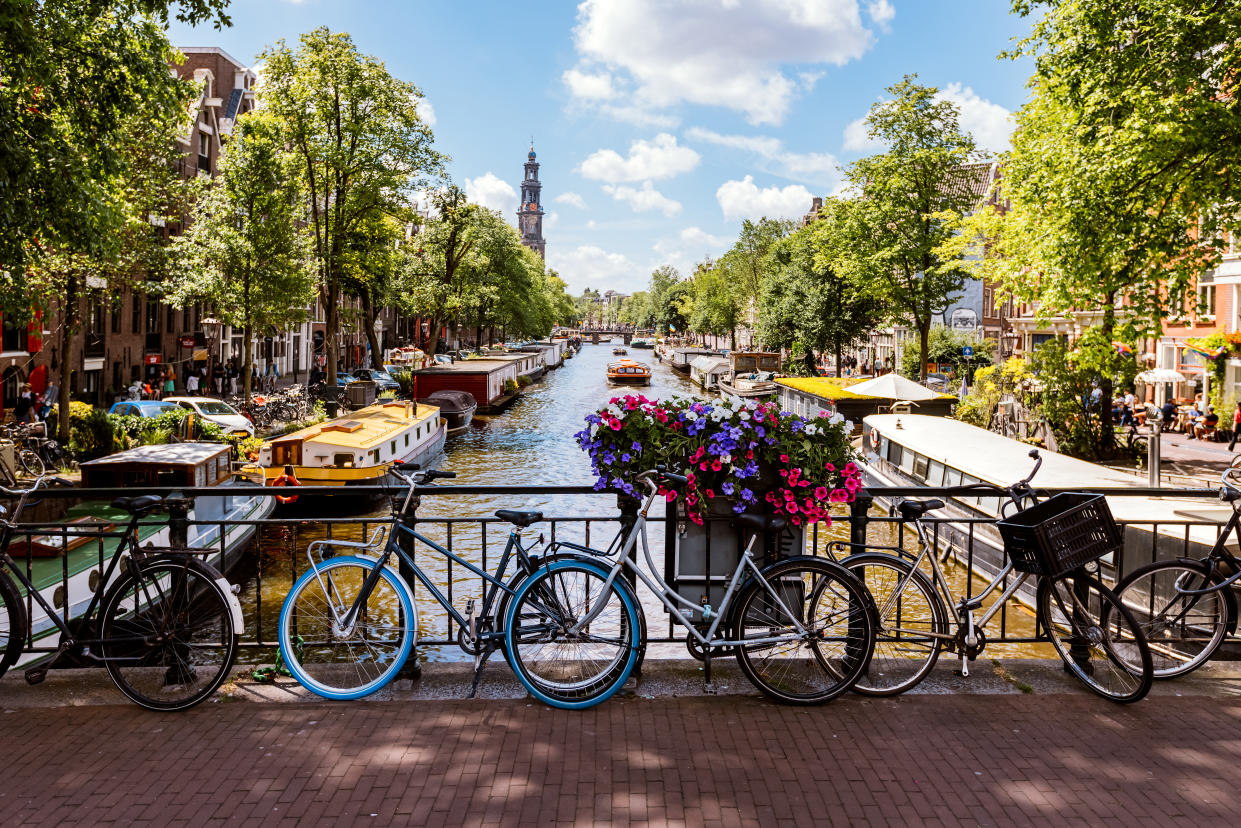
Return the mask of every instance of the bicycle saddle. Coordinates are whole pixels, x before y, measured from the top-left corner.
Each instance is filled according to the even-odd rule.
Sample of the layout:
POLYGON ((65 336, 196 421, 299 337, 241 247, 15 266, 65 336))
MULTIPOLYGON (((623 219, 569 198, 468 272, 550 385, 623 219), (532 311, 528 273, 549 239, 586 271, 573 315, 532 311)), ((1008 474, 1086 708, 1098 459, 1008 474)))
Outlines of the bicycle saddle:
POLYGON ((540 511, 522 511, 516 510, 500 509, 494 513, 496 517, 520 527, 527 527, 534 523, 543 520, 543 513, 540 511))
POLYGON ((140 517, 145 516, 163 503, 164 497, 156 495, 144 495, 133 497, 120 497, 111 502, 112 507, 140 517))
POLYGON ((929 511, 943 508, 945 504, 941 499, 929 499, 924 501, 908 500, 904 500, 899 503, 897 508, 901 513, 902 517, 907 520, 920 517, 929 511))
POLYGON ((787 522, 784 517, 771 515, 740 514, 734 519, 738 525, 757 532, 780 531, 786 526, 787 522))

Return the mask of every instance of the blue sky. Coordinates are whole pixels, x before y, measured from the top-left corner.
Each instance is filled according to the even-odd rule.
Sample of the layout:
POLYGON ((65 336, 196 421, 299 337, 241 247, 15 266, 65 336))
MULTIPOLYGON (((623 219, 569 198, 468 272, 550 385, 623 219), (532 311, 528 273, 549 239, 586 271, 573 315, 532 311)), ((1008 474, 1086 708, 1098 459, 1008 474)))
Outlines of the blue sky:
POLYGON ((1025 100, 1028 63, 997 60, 997 54, 1028 30, 1028 21, 1010 16, 1005 0, 587 0, 583 2, 424 2, 417 0, 232 0, 230 29, 173 27, 169 35, 176 46, 219 46, 243 62, 253 62, 265 46, 322 25, 351 34, 361 50, 381 58, 394 75, 418 84, 428 100, 438 148, 452 157, 449 173, 476 201, 501 210, 512 223, 531 134, 541 165, 548 260, 578 293, 587 286, 631 292, 644 287, 651 269, 667 262, 687 273, 695 261, 728 249, 743 218, 763 215, 797 217, 808 209, 810 196, 831 193, 839 184, 839 168, 869 151, 859 123, 870 105, 906 73, 914 73, 962 106, 962 119, 982 146, 1003 150, 1009 130, 1007 115, 1025 100))

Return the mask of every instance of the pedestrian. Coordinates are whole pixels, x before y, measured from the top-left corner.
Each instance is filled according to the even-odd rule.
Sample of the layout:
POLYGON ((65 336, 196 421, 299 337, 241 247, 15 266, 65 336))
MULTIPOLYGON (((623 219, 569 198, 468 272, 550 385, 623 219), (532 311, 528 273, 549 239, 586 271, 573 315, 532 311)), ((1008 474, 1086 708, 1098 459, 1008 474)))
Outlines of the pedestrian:
POLYGON ((1241 400, 1236 402, 1233 415, 1232 430, 1229 445, 1229 451, 1233 451, 1238 439, 1238 435, 1241 434, 1241 400))
POLYGON ((235 396, 237 393, 238 378, 240 373, 237 367, 235 360, 230 360, 227 370, 227 374, 230 390, 230 394, 235 396))
POLYGON ((31 422, 34 409, 34 398, 31 386, 27 383, 22 383, 19 388, 19 393, 14 408, 14 418, 17 423, 24 423, 31 422))
POLYGON ((172 396, 175 392, 175 372, 171 367, 164 373, 164 379, 163 388, 165 397, 172 396))
POLYGON ((199 382, 197 373, 191 371, 186 378, 185 383, 186 394, 189 396, 196 396, 198 391, 199 382))
POLYGON ((256 363, 252 363, 251 376, 251 388, 253 392, 259 390, 259 386, 260 374, 256 363))

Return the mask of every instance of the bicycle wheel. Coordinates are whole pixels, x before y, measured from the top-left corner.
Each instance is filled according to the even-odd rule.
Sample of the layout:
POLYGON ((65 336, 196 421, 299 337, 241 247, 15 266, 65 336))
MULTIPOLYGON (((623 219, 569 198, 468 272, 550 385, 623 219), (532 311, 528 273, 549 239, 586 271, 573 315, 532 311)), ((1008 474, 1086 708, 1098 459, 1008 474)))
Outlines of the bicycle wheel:
POLYGON ((1146 695, 1152 683, 1153 669, 1150 650, 1138 624, 1112 591, 1105 587, 1096 579, 1080 571, 1063 577, 1041 579, 1038 595, 1038 616, 1066 667, 1096 694, 1116 702, 1127 703, 1138 701, 1146 695))
POLYGON ((46 470, 42 459, 36 451, 25 447, 18 452, 18 459, 19 467, 27 474, 32 477, 38 477, 43 475, 46 470))
POLYGON ((872 596, 876 609, 877 625, 875 651, 866 670, 853 687, 854 691, 865 695, 882 696, 899 694, 917 685, 934 667, 945 641, 935 635, 945 635, 948 629, 947 612, 929 579, 907 561, 892 555, 862 552, 840 562, 861 580, 872 596))
POLYGON ((586 561, 559 560, 542 567, 522 583, 509 604, 504 622, 507 656, 516 675, 532 696, 556 708, 581 709, 596 705, 613 695, 629 678, 643 643, 639 639, 638 601, 627 584, 618 577, 605 589, 608 570, 586 561), (575 629, 580 621, 593 612, 593 618, 585 628, 575 629))
POLYGON ((1232 607, 1221 590, 1188 596, 1178 589, 1202 590, 1213 581, 1207 563, 1169 560, 1155 562, 1135 570, 1123 579, 1116 589, 1117 596, 1145 634, 1151 653, 1155 679, 1164 679, 1188 674, 1210 659, 1222 643, 1232 622, 1232 607))
POLYGON ((16 662, 22 651, 25 637, 28 627, 24 604, 19 590, 7 574, 0 572, 0 677, 16 662))
POLYGON ((123 694, 144 708, 160 711, 186 710, 211 696, 224 680, 235 658, 241 625, 239 608, 234 608, 227 581, 214 569, 188 556, 171 556, 140 561, 136 574, 127 567, 101 603, 101 651, 112 679, 123 694))
POLYGON ((755 577, 739 593, 731 627, 738 642, 737 657, 740 667, 753 684, 771 698, 782 703, 806 705, 826 702, 849 690, 864 673, 875 646, 874 610, 868 593, 860 581, 838 563, 801 556, 769 566, 761 572, 769 587, 755 577))
POLYGON ((351 556, 334 557, 303 574, 288 593, 280 614, 278 635, 282 657, 291 673, 306 688, 323 697, 336 700, 357 699, 378 690, 393 679, 411 653, 418 625, 412 596, 403 581, 386 567, 358 610, 353 625, 344 628, 339 622, 356 602, 365 581, 378 562, 351 556), (293 645, 299 635, 305 640, 299 656, 293 645))

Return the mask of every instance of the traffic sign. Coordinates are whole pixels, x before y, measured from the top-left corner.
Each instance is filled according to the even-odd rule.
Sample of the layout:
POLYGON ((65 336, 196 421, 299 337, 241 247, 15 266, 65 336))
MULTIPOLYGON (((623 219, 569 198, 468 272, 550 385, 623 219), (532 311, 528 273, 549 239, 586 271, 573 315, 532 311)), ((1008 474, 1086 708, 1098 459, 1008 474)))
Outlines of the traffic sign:
POLYGON ((967 345, 962 348, 963 356, 968 357, 973 357, 973 350, 972 346, 967 345))

